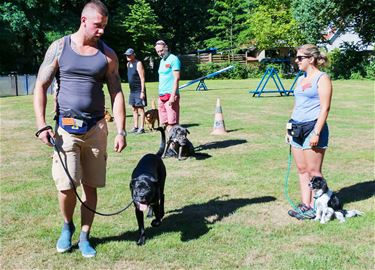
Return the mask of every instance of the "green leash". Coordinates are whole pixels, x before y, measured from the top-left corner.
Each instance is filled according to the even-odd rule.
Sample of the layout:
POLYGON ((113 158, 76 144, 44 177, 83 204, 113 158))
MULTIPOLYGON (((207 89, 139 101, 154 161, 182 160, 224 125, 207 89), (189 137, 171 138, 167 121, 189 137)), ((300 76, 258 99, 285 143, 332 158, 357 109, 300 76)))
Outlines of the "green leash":
MULTIPOLYGON (((288 166, 287 171, 285 176, 284 193, 286 198, 288 202, 297 213, 304 217, 311 218, 311 216, 302 212, 293 202, 289 195, 288 186, 289 178, 291 167, 292 154, 291 150, 291 146, 290 144, 289 151, 288 162, 288 166)), ((314 203, 314 207, 312 211, 315 216, 315 200, 314 203)))

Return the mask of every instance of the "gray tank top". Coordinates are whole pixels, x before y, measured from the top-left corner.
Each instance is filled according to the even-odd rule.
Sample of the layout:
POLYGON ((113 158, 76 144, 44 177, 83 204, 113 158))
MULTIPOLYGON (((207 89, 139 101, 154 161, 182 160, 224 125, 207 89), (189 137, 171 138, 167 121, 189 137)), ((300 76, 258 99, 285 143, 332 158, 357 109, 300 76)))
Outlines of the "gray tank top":
POLYGON ((103 89, 102 89, 108 64, 107 59, 104 53, 103 45, 102 41, 98 41, 99 49, 97 53, 89 56, 80 55, 72 50, 71 45, 71 38, 70 35, 64 37, 64 45, 62 53, 59 60, 59 69, 56 77, 59 84, 59 90, 57 95, 58 113, 60 115, 64 115, 64 113, 72 109, 92 117, 100 117, 104 115, 105 105, 105 101, 103 89))
POLYGON ((141 92, 141 82, 140 77, 137 70, 137 66, 138 60, 135 60, 134 63, 130 63, 130 61, 127 66, 127 73, 130 90, 132 92, 141 92))

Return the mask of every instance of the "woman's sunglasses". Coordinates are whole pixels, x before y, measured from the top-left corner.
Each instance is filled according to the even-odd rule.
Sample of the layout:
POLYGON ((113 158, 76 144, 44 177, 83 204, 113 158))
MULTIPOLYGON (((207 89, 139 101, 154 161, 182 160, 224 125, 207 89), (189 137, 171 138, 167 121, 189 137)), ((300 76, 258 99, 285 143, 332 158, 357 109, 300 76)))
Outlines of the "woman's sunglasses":
POLYGON ((296 56, 296 59, 300 62, 304 59, 312 57, 310 56, 296 56))

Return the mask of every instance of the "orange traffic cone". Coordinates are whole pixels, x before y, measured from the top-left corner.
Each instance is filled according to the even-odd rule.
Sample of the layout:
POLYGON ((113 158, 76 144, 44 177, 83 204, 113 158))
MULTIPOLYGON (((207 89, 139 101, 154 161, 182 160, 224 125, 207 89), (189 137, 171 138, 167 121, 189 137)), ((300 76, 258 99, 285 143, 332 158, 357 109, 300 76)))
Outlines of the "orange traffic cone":
POLYGON ((219 98, 217 99, 215 115, 213 132, 210 134, 215 135, 222 135, 227 133, 227 131, 225 129, 224 121, 223 118, 222 109, 220 104, 220 100, 219 98))

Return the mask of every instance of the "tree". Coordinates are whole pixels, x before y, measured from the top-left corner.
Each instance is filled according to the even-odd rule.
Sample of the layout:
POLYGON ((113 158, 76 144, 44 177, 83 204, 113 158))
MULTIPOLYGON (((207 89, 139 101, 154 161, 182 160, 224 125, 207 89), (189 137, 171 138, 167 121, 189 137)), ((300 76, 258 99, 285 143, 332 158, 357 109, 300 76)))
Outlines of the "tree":
POLYGON ((299 27, 300 31, 304 37, 304 43, 316 43, 322 41, 323 35, 323 30, 327 29, 330 21, 329 17, 332 17, 332 13, 334 12, 335 6, 334 2, 330 0, 293 0, 292 5, 292 13, 299 27))
POLYGON ((128 47, 134 47, 139 55, 143 58, 147 56, 154 55, 154 43, 158 38, 158 34, 162 27, 157 21, 157 17, 149 4, 144 0, 135 0, 133 5, 129 5, 130 13, 125 18, 122 23, 123 29, 128 32, 131 40, 131 44, 129 41, 128 47))
POLYGON ((0 30, 2 34, 0 38, 0 55, 1 59, 7 59, 0 61, 0 71, 3 72, 17 71, 21 73, 35 73, 43 59, 45 51, 53 40, 66 34, 71 33, 79 22, 79 17, 81 1, 77 0, 64 1, 54 0, 16 0, 9 2, 3 2, 0 6, 0 30))
POLYGON ((209 18, 210 14, 206 11, 211 7, 213 0, 199 0, 195 1, 187 0, 149 0, 152 7, 155 11, 159 22, 163 28, 159 33, 159 39, 167 40, 169 48, 174 52, 177 53, 185 54, 191 51, 194 51, 204 46, 203 41, 208 38, 210 32, 205 30, 209 22, 209 18))
POLYGON ((259 49, 263 49, 277 47, 294 47, 300 44, 302 40, 302 36, 298 30, 298 26, 291 13, 290 2, 289 0, 268 0, 259 2, 257 7, 254 9, 247 22, 249 27, 247 36, 254 37, 253 43, 259 49))
POLYGON ((329 26, 332 26, 343 31, 352 29, 356 31, 362 39, 364 44, 368 44, 374 42, 375 38, 375 28, 372 26, 375 25, 375 5, 374 1, 362 0, 355 1, 349 0, 293 0, 292 6, 293 8, 293 14, 307 42, 312 43, 316 43, 321 41, 325 42, 323 36, 329 26))
POLYGON ((242 38, 241 32, 245 30, 246 26, 245 22, 246 22, 249 14, 251 5, 250 0, 215 0, 213 8, 209 9, 208 12, 211 16, 209 20, 210 24, 205 28, 210 31, 213 36, 205 41, 205 44, 210 47, 215 47, 219 49, 229 49, 232 54, 238 49, 243 41, 242 38))

